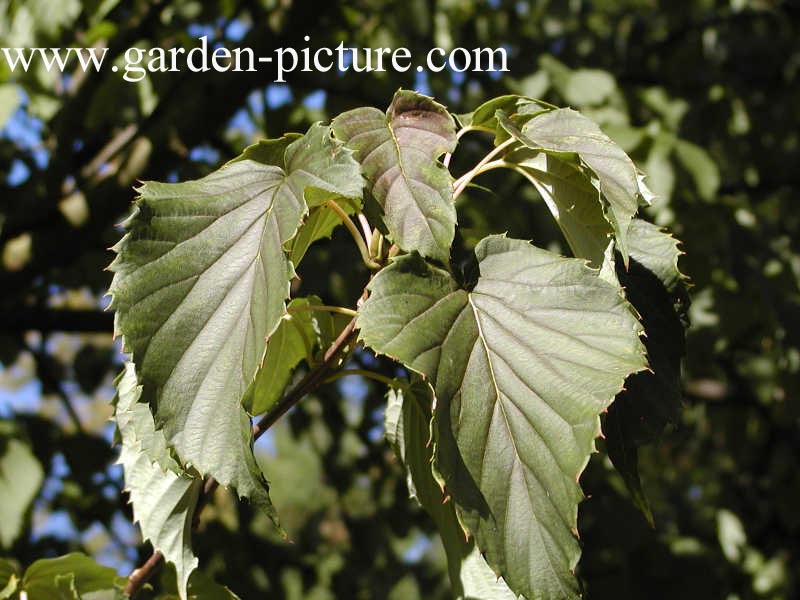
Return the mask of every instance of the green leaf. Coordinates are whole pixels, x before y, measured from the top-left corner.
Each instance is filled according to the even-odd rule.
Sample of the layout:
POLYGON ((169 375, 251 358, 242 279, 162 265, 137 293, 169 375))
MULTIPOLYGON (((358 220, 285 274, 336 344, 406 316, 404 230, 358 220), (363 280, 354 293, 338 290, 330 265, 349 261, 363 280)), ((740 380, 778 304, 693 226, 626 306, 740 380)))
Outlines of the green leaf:
POLYGON ((277 139, 267 139, 261 140, 245 148, 243 152, 237 157, 227 163, 230 164, 244 160, 252 160, 263 164, 272 165, 284 165, 284 156, 289 145, 303 137, 302 134, 292 133, 288 133, 277 139))
POLYGON ((685 140, 677 140, 674 149, 676 156, 681 164, 694 180, 698 193, 703 200, 710 201, 715 197, 720 185, 720 175, 716 164, 703 148, 685 140))
MULTIPOLYGON (((329 206, 323 204, 312 209, 308 217, 302 225, 293 239, 287 244, 289 252, 290 259, 295 267, 299 265, 309 247, 317 240, 330 237, 333 231, 342 221, 338 214, 329 206)), ((349 214, 355 213, 359 208, 360 203, 357 199, 340 198, 335 199, 339 206, 349 214)))
POLYGON ((467 540, 458 521, 452 502, 446 502, 443 493, 432 472, 433 448, 430 429, 432 398, 430 388, 418 380, 410 385, 401 384, 388 392, 385 419, 386 436, 406 470, 410 496, 418 501, 433 519, 442 539, 447 557, 454 598, 461 600, 514 600, 518 597, 511 592, 503 580, 495 575, 482 556, 472 540, 467 540))
POLYGON ((5 600, 12 597, 15 593, 20 582, 17 568, 10 560, 0 559, 0 600, 5 600))
POLYGON ((333 327, 329 313, 301 309, 305 307, 323 304, 317 296, 306 298, 296 298, 289 305, 289 310, 298 309, 294 313, 285 315, 278 327, 268 340, 265 356, 252 384, 244 396, 243 403, 246 410, 253 415, 267 412, 281 397, 295 367, 304 359, 313 358, 313 351, 321 346, 323 332, 330 331, 333 327))
POLYGON ((142 401, 151 404, 157 425, 182 461, 255 502, 274 517, 267 484, 253 456, 250 422, 241 402, 265 353, 266 341, 283 316, 293 270, 283 246, 294 235, 308 209, 304 194, 310 187, 333 196, 358 197, 363 185, 358 166, 348 150, 330 138, 329 129, 315 124, 306 135, 288 144, 280 164, 263 164, 250 160, 234 162, 200 180, 176 184, 144 183, 131 217, 125 223, 128 232, 115 249, 118 255, 110 267, 115 273, 111 288, 116 334, 123 334, 125 350, 132 353, 142 388, 142 401))
POLYGON ((122 449, 118 462, 124 468, 125 488, 129 494, 133 509, 134 521, 139 523, 144 539, 151 542, 154 549, 162 553, 166 561, 174 565, 177 573, 178 589, 181 598, 187 598, 187 581, 198 563, 191 546, 192 521, 199 496, 203 486, 202 479, 183 473, 179 466, 170 455, 162 432, 156 430, 152 415, 147 405, 140 402, 141 388, 137 382, 133 363, 127 363, 122 376, 118 381, 118 398, 114 415, 122 441, 122 449))
POLYGON ((510 134, 527 148, 552 154, 560 160, 574 161, 584 169, 603 200, 603 213, 614 230, 618 248, 627 262, 628 252, 627 234, 630 222, 637 210, 640 195, 636 168, 625 152, 603 133, 595 123, 572 109, 559 109, 539 113, 518 127, 510 118, 500 117, 500 123, 510 134))
POLYGON ((498 122, 502 118, 512 117, 519 125, 539 113, 548 111, 556 107, 540 100, 518 95, 504 95, 492 99, 477 107, 473 112, 455 116, 464 128, 493 132, 495 136, 495 146, 509 138, 509 132, 498 122))
POLYGON ((22 531, 26 515, 44 480, 44 471, 30 447, 22 441, 14 438, 4 440, 0 439, 0 503, 0 545, 5 548, 10 548, 22 531))
POLYGON ((189 582, 188 597, 189 600, 239 600, 238 596, 226 587, 219 584, 214 581, 202 571, 196 571, 189 582))
POLYGON ((564 90, 564 98, 569 104, 578 105, 597 105, 603 103, 616 89, 616 83, 612 75, 606 71, 597 69, 577 69, 570 74, 564 90))
POLYGON ((604 216, 598 192, 587 178, 575 166, 546 153, 536 152, 526 149, 520 149, 507 154, 506 160, 515 165, 516 169, 532 183, 544 200, 563 233, 572 251, 574 256, 588 259, 593 267, 600 267, 603 262, 604 253, 613 232, 611 226, 604 216))
POLYGON ((361 309, 358 323, 364 343, 381 353, 389 355, 428 378, 436 392, 436 464, 457 507, 462 524, 474 536, 489 565, 504 578, 514 592, 530 598, 562 600, 579 596, 573 572, 578 559, 577 508, 582 496, 578 479, 588 460, 601 427, 599 417, 622 386, 626 376, 645 367, 639 324, 618 288, 599 278, 582 260, 563 258, 520 241, 494 235, 481 241, 475 250, 480 276, 473 290, 460 289, 449 273, 427 264, 416 255, 402 256, 378 274, 369 286, 371 295, 361 309))
POLYGON ((21 102, 17 84, 5 84, 0 84, 0 129, 3 129, 21 102))
POLYGON ((478 129, 486 129, 494 131, 500 129, 497 117, 498 111, 506 115, 511 115, 523 111, 531 112, 530 105, 537 107, 541 110, 547 108, 544 104, 534 99, 512 94, 496 97, 484 103, 470 113, 462 114, 456 117, 463 127, 470 127, 478 129))
POLYGON ((93 598, 122 599, 121 580, 114 569, 99 565, 89 557, 81 553, 72 553, 57 558, 38 560, 28 567, 24 575, 21 586, 30 600, 63 600, 75 598, 93 598))
POLYGON ((680 257, 683 253, 679 248, 680 241, 657 226, 641 219, 634 219, 631 224, 630 233, 630 241, 631 257, 657 278, 668 292, 674 292, 678 286, 686 280, 686 276, 680 272, 678 262, 680 257))
POLYGON ((682 397, 681 384, 681 362, 685 354, 685 337, 683 276, 678 269, 679 248, 677 240, 654 225, 635 218, 630 228, 631 258, 628 270, 617 266, 616 275, 626 291, 627 298, 638 312, 647 335, 644 339, 650 370, 632 374, 625 383, 625 390, 619 393, 604 419, 603 427, 609 457, 623 478, 635 502, 652 526, 653 518, 643 491, 638 471, 638 447, 656 440, 667 424, 677 420, 682 397))
POLYGON ((354 150, 356 157, 362 164, 362 170, 369 183, 371 193, 384 211, 386 225, 394 241, 403 249, 446 262, 454 235, 456 214, 452 199, 451 177, 448 171, 437 159, 445 153, 452 152, 457 144, 453 119, 444 107, 425 96, 409 91, 401 90, 396 93, 386 115, 375 108, 360 108, 346 112, 334 119, 332 126, 336 136, 354 150))

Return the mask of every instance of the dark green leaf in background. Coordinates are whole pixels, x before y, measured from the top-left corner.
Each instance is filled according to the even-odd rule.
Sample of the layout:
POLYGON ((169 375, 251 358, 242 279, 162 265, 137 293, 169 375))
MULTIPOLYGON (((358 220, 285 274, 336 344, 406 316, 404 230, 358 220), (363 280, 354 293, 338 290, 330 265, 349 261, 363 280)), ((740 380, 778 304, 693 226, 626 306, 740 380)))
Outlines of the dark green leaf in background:
POLYGON ((25 442, 14 437, 3 439, 5 435, 0 434, 0 500, 0 547, 9 548, 22 532, 26 515, 44 480, 44 471, 39 461, 25 442))

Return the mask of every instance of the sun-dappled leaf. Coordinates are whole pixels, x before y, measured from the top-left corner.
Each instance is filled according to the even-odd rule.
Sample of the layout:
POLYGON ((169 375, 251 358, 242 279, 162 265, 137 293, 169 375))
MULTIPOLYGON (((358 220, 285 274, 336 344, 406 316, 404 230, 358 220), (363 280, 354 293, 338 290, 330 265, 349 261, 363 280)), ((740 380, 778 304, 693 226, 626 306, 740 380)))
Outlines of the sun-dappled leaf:
POLYGON ((430 379, 436 394, 436 465, 465 525, 495 571, 503 575, 512 591, 533 598, 551 599, 576 598, 579 590, 573 572, 578 559, 577 510, 582 494, 577 481, 594 449, 594 440, 600 432, 600 414, 608 406, 628 375, 645 367, 644 352, 639 338, 640 326, 619 288, 599 278, 582 260, 563 258, 520 241, 494 235, 481 241, 475 250, 480 276, 473 290, 460 289, 450 274, 411 255, 397 259, 370 283, 371 294, 361 310, 358 322, 363 342, 378 352, 391 356, 430 379))
POLYGON ((44 479, 44 470, 29 446, 24 442, 13 437, 6 439, 0 438, 0 504, 0 547, 9 548, 22 532, 25 517, 44 479))
POLYGON ((0 129, 3 129, 12 115, 19 105, 20 101, 20 96, 17 85, 4 83, 0 85, 0 129))
POLYGON ((685 140, 677 140, 674 147, 675 154, 680 163, 693 179, 699 195, 704 200, 709 201, 713 199, 719 189, 720 177, 717 165, 703 148, 685 140))
POLYGON ((100 565, 86 555, 79 553, 71 553, 57 558, 37 560, 26 569, 22 582, 21 588, 30 600, 63 600, 67 598, 107 600, 122 600, 124 596, 121 590, 125 579, 121 581, 114 569, 100 565), (71 590, 77 595, 65 595, 65 591, 71 590))
POLYGON ((200 180, 176 184, 146 182, 141 186, 133 214, 125 222, 127 233, 114 249, 118 255, 110 267, 115 273, 111 288, 116 334, 124 336, 125 351, 131 352, 142 389, 142 401, 151 405, 157 425, 182 461, 250 499, 274 517, 266 482, 253 456, 250 422, 241 402, 263 356, 267 339, 283 316, 293 270, 282 245, 294 236, 308 208, 304 194, 311 188, 332 197, 359 197, 362 187, 361 175, 350 151, 331 139, 328 128, 315 124, 306 135, 286 144, 280 164, 263 164, 249 159, 231 163, 200 180))
POLYGON ((125 488, 130 496, 135 521, 139 523, 143 538, 151 542, 154 549, 161 552, 167 561, 175 565, 178 581, 178 590, 181 598, 187 598, 187 581, 198 563, 191 546, 191 530, 193 517, 203 482, 200 478, 181 471, 179 466, 170 455, 162 432, 156 430, 152 415, 148 406, 140 402, 141 388, 137 383, 133 363, 127 363, 124 371, 117 384, 118 390, 115 417, 122 441, 121 453, 118 461, 124 468, 125 488))
POLYGON ((616 90, 616 84, 612 75, 606 71, 598 69, 577 69, 571 73, 564 89, 564 98, 569 104, 578 105, 593 105, 602 103, 616 90))
POLYGON ((394 240, 402 249, 446 261, 453 238, 456 216, 452 200, 451 177, 446 168, 435 159, 454 150, 456 143, 454 121, 446 109, 426 96, 414 92, 402 90, 397 92, 386 114, 374 108, 359 108, 342 114, 334 119, 332 126, 336 136, 354 150, 356 158, 361 162, 363 173, 369 182, 371 194, 383 209, 385 222, 394 240))

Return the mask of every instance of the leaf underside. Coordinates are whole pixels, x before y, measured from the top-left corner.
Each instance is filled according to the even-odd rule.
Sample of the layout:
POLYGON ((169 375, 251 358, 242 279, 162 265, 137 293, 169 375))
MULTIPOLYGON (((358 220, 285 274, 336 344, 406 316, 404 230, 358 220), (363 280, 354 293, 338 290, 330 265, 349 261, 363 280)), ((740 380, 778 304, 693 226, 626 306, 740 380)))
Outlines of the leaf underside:
MULTIPOLYGON (((637 210, 641 194, 636 167, 624 151, 602 132, 594 122, 572 109, 541 110, 536 103, 522 120, 499 114, 496 120, 503 129, 527 149, 541 152, 581 170, 586 178, 597 190, 595 197, 601 208, 604 216, 613 229, 617 246, 626 261, 628 256, 628 231, 631 221, 637 210)), ((554 212, 557 222, 559 216, 554 212)))
POLYGON ((386 114, 374 108, 358 108, 342 114, 335 118, 332 125, 335 135, 353 150, 369 183, 369 190, 384 212, 384 220, 392 238, 400 248, 443 261, 447 260, 455 229, 456 215, 452 199, 451 177, 448 171, 437 159, 445 153, 453 151, 456 145, 455 127, 452 118, 446 109, 429 98, 414 92, 400 90, 395 96, 386 114))
POLYGON ((442 491, 432 474, 433 445, 429 443, 432 397, 429 387, 420 381, 413 384, 400 386, 388 392, 385 419, 386 436, 406 470, 409 492, 431 516, 441 537, 445 549, 454 598, 458 600, 516 600, 517 595, 512 592, 502 578, 498 578, 481 555, 473 540, 467 540, 458 521, 453 503, 446 502, 442 491))
POLYGON ((458 288, 450 274, 413 256, 402 256, 377 275, 370 285, 371 295, 362 308, 358 323, 363 341, 377 351, 393 357, 430 379, 436 394, 436 463, 467 531, 474 535, 490 566, 504 577, 512 591, 532 599, 561 599, 579 596, 573 571, 579 556, 577 537, 577 507, 582 495, 578 482, 601 428, 599 417, 622 387, 626 376, 645 367, 639 324, 618 288, 599 278, 583 261, 556 256, 522 241, 495 236, 484 239, 475 249, 481 276, 471 293, 458 288))
POLYGON ((162 432, 157 431, 148 406, 139 402, 141 387, 137 383, 134 365, 129 362, 117 383, 118 393, 115 416, 122 442, 122 449, 118 462, 124 468, 125 488, 129 493, 133 511, 134 521, 139 523, 143 538, 151 542, 154 550, 162 552, 166 561, 172 563, 176 570, 179 596, 183 599, 187 598, 187 583, 192 572, 197 568, 198 560, 193 553, 191 543, 192 521, 199 496, 203 486, 203 480, 185 473, 171 456, 162 432))
MULTIPOLYGON (((115 248, 118 255, 110 267, 115 273, 110 291, 115 315, 115 333, 123 335, 125 350, 132 353, 142 391, 142 401, 151 405, 156 424, 185 467, 192 466, 202 475, 211 475, 224 486, 230 486, 274 516, 267 483, 253 457, 250 422, 241 402, 264 354, 267 337, 283 317, 293 270, 283 245, 294 236, 307 210, 306 191, 313 189, 315 202, 323 202, 326 197, 359 197, 363 186, 358 166, 347 149, 330 139, 329 129, 317 124, 305 135, 286 144, 280 164, 264 164, 248 159, 231 163, 200 180, 176 184, 144 183, 133 213, 125 223, 127 234, 115 248)), ((274 148, 261 156, 282 156, 274 148)))

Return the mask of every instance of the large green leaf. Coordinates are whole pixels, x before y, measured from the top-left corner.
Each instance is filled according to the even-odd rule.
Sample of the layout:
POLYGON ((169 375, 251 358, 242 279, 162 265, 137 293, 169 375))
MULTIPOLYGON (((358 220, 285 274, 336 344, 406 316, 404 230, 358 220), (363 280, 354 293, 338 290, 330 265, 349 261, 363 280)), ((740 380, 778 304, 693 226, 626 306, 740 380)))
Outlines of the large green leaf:
POLYGON ((644 350, 639 340, 640 326, 618 287, 605 282, 581 260, 563 258, 520 241, 494 235, 481 241, 475 250, 480 276, 473 290, 460 289, 449 273, 425 263, 417 256, 404 256, 379 273, 369 286, 372 294, 361 309, 358 323, 364 343, 428 377, 436 393, 437 466, 456 505, 461 519, 495 571, 503 576, 512 590, 529 598, 561 600, 579 595, 573 573, 579 554, 577 535, 577 508, 582 496, 578 479, 594 449, 594 440, 600 431, 600 416, 621 388, 627 375, 644 368, 644 350))
POLYGON ((44 479, 43 468, 29 446, 21 440, 12 437, 4 440, 0 438, 0 507, 0 547, 9 548, 21 533, 26 515, 44 479))
POLYGON ((618 248, 627 262, 628 250, 627 236, 630 222, 637 210, 640 196, 636 167, 624 151, 602 132, 594 122, 572 109, 558 109, 535 114, 519 127, 512 118, 502 116, 498 117, 501 126, 527 148, 552 154, 556 158, 578 164, 583 168, 598 191, 604 214, 614 230, 618 248))
POLYGON ((289 305, 290 314, 285 315, 276 329, 269 338, 264 358, 252 384, 244 396, 243 403, 246 410, 253 415, 268 411, 280 398, 296 366, 304 359, 313 360, 314 350, 321 346, 323 334, 333 329, 331 314, 302 309, 323 303, 317 296, 307 298, 295 298, 289 305))
POLYGON ((517 595, 510 591, 502 578, 498 578, 487 564, 472 540, 467 540, 459 523, 452 502, 446 502, 442 489, 436 481, 432 472, 433 449, 430 430, 432 398, 429 386, 416 381, 413 385, 401 385, 388 391, 385 418, 386 436, 406 470, 410 496, 416 499, 431 516, 439 532, 446 552, 450 577, 453 588, 453 596, 458 600, 516 600, 517 595))
POLYGON ((30 565, 24 575, 21 586, 30 600, 76 600, 93 598, 107 600, 123 600, 122 587, 124 580, 118 577, 115 569, 99 565, 86 555, 79 553, 72 553, 57 558, 39 560, 30 565))
POLYGON ((118 394, 115 417, 122 441, 122 450, 118 461, 124 468, 125 488, 129 494, 133 509, 134 520, 139 522, 143 538, 151 542, 154 549, 161 552, 167 561, 174 565, 177 573, 178 589, 181 598, 187 598, 187 583, 190 575, 199 563, 191 548, 192 520, 203 482, 200 478, 182 472, 180 467, 170 455, 162 432, 156 430, 152 415, 147 405, 139 401, 142 387, 138 385, 133 364, 127 362, 122 377, 117 381, 118 394))
POLYGON ((156 423, 183 462, 235 489, 272 514, 267 484, 254 459, 249 418, 240 404, 264 354, 266 340, 283 316, 293 270, 282 245, 294 236, 308 208, 304 194, 313 188, 318 203, 327 195, 357 197, 363 188, 358 166, 347 149, 330 139, 328 128, 316 125, 304 136, 287 144, 280 164, 261 164, 250 159, 234 162, 200 180, 177 184, 144 183, 132 215, 125 223, 128 232, 115 249, 118 255, 110 267, 115 273, 111 288, 116 333, 124 336, 125 349, 131 353, 142 388, 142 400, 152 406, 156 423))
POLYGON ((448 171, 437 159, 443 154, 454 150, 456 143, 454 122, 447 110, 428 97, 409 91, 401 90, 396 93, 386 115, 375 108, 358 108, 342 114, 334 119, 332 126, 336 136, 352 148, 370 185, 370 191, 385 212, 385 222, 393 239, 402 249, 419 253, 446 262, 454 235, 456 214, 452 199, 451 177, 448 171))

